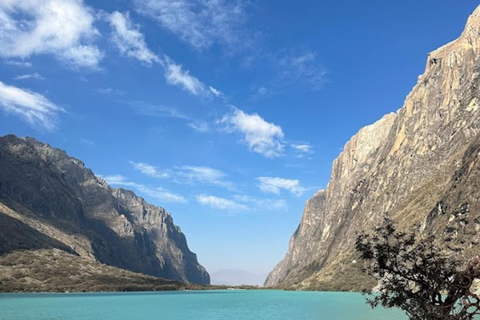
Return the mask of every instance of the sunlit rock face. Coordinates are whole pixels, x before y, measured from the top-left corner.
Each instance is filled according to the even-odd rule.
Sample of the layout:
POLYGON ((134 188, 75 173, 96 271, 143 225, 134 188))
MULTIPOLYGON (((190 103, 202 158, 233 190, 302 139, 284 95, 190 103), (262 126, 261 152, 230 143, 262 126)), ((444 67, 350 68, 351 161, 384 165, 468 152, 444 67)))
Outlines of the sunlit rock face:
POLYGON ((68 156, 65 152, 30 138, 21 138, 11 135, 0 138, 0 219, 3 223, 0 227, 1 238, 0 245, 0 254, 22 249, 57 248, 93 260, 132 271, 179 281, 203 284, 209 284, 210 280, 208 273, 197 261, 196 255, 189 250, 185 237, 179 228, 173 222, 171 215, 162 208, 151 205, 130 191, 112 188, 102 179, 98 177, 79 160, 68 156), (24 230, 14 237, 4 230, 24 230))
POLYGON ((357 231, 371 229, 386 213, 406 229, 414 228, 423 234, 433 233, 447 243, 447 249, 466 258, 479 250, 480 210, 480 164, 478 160, 480 148, 480 90, 480 7, 468 19, 465 30, 459 38, 429 54, 425 73, 418 78, 418 82, 406 99, 401 109, 362 129, 346 144, 343 151, 333 163, 331 179, 325 190, 321 190, 307 203, 301 223, 291 239, 286 257, 275 267, 266 280, 266 286, 340 290, 356 290, 372 285, 371 281, 360 273, 360 265, 353 249, 357 231))

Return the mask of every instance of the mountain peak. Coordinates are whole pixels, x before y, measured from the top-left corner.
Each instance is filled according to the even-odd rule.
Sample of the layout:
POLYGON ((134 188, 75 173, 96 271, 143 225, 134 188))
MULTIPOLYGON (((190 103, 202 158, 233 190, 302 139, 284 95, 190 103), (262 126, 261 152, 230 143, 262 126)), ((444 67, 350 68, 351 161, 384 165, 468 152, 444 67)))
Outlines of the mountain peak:
POLYGON ((419 232, 436 234, 440 240, 445 239, 446 249, 451 250, 461 258, 478 254, 480 241, 477 230, 479 224, 474 213, 480 212, 480 190, 479 186, 480 164, 478 160, 480 145, 480 115, 478 109, 480 78, 480 6, 470 17, 463 33, 458 39, 432 52, 429 56, 426 72, 408 95, 402 108, 372 125, 363 128, 347 142, 343 151, 333 163, 331 179, 325 191, 325 197, 315 196, 307 202, 300 225, 293 235, 286 256, 267 277, 266 286, 331 290, 358 290, 372 288, 375 284, 362 274, 360 264, 352 263, 358 259, 355 251, 355 241, 357 232, 368 230, 380 222, 386 214, 397 222, 402 229, 411 229, 418 225, 425 226, 419 232), (468 240, 462 239, 462 234, 471 236, 468 240))
MULTIPOLYGON (((466 52, 474 53, 478 53, 480 49, 480 5, 475 10, 469 17, 462 33, 458 38, 452 41, 429 53, 429 57, 427 62, 426 73, 438 65, 446 62, 447 65, 455 67, 465 57, 461 57, 468 53, 466 52)), ((470 54, 473 58, 475 54, 470 54)))
POLYGON ((185 237, 174 223, 171 217, 163 208, 151 205, 131 191, 120 189, 112 189, 103 179, 99 178, 79 160, 68 155, 65 151, 55 148, 31 138, 22 138, 12 135, 0 137, 0 206, 0 217, 12 224, 24 224, 35 230, 26 235, 35 235, 33 239, 28 239, 0 244, 0 253, 3 246, 17 250, 30 248, 18 247, 18 243, 35 243, 44 238, 52 238, 49 242, 60 248, 67 248, 82 257, 123 269, 178 281, 208 284, 210 280, 207 272, 198 262, 195 254, 189 250, 185 237))
POLYGON ((474 34, 478 36, 479 35, 480 27, 480 6, 477 6, 477 7, 474 11, 469 17, 467 21, 464 33, 474 34))

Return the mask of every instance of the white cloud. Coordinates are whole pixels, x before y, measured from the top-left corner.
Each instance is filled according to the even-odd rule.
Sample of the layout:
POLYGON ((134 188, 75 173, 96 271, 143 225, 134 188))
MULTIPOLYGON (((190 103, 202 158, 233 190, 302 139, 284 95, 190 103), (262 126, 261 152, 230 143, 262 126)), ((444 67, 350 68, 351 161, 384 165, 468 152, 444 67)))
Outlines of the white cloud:
POLYGON ((136 0, 136 7, 139 12, 156 20, 165 28, 173 33, 182 40, 199 50, 218 44, 225 47, 228 51, 236 51, 249 45, 254 37, 245 25, 247 19, 247 15, 245 5, 248 2, 236 0, 231 1, 219 0, 211 0, 207 1, 197 0, 136 0))
POLYGON ((276 194, 280 194, 281 190, 286 190, 293 194, 297 196, 301 196, 307 189, 301 186, 298 180, 293 180, 276 177, 260 177, 256 179, 259 181, 259 188, 264 192, 276 194))
POLYGON ((64 111, 61 107, 57 106, 42 95, 25 89, 7 85, 0 81, 0 108, 7 112, 18 116, 31 125, 35 127, 40 127, 50 131, 56 128, 57 114, 64 111))
POLYGON ((102 178, 106 180, 110 185, 130 187, 135 189, 139 192, 155 199, 161 202, 177 203, 181 203, 188 202, 186 198, 180 195, 171 192, 167 190, 160 187, 152 187, 130 181, 125 177, 121 175, 113 175, 109 176, 103 176, 102 178))
POLYGON ((139 163, 131 161, 130 162, 134 167, 135 169, 139 171, 143 174, 154 178, 158 178, 165 179, 169 177, 169 174, 166 172, 161 172, 157 167, 144 163, 139 163))
POLYGON ((197 195, 196 198, 197 202, 203 205, 212 207, 212 208, 229 211, 241 211, 248 210, 248 207, 243 204, 241 204, 232 200, 227 199, 210 195, 206 195, 204 194, 202 195, 197 195))
POLYGON ((40 1, 34 0, 1 0, 0 5, 0 55, 7 58, 19 58, 23 59, 38 54, 52 54, 59 60, 74 68, 87 68, 96 69, 103 56, 102 52, 93 44, 93 40, 99 36, 99 32, 93 25, 95 18, 91 9, 84 4, 82 0, 44 0, 40 1))
POLYGON ((239 202, 244 203, 255 210, 285 210, 287 207, 287 202, 283 199, 263 199, 255 198, 250 196, 242 195, 234 195, 234 199, 239 202))
POLYGON ((220 91, 211 86, 207 86, 197 78, 190 74, 189 70, 185 70, 182 65, 178 64, 169 57, 165 55, 159 56, 154 53, 149 49, 144 36, 140 31, 140 27, 131 20, 129 13, 123 14, 117 11, 107 16, 107 18, 113 30, 111 39, 122 55, 136 59, 148 65, 155 63, 160 64, 164 69, 164 75, 168 84, 175 86, 179 86, 193 95, 204 97, 222 97, 223 95, 220 91))
POLYGON ((311 152, 312 147, 310 145, 306 144, 292 144, 291 147, 298 151, 308 153, 306 152, 311 152))
POLYGON ((192 122, 187 125, 196 131, 203 133, 208 132, 210 131, 210 127, 208 123, 200 121, 196 121, 198 122, 192 122))
POLYGON ((37 73, 32 73, 34 74, 25 74, 14 77, 14 80, 24 80, 29 79, 44 80, 44 77, 37 73))
POLYGON ((320 62, 317 53, 313 51, 309 51, 293 48, 286 48, 273 53, 267 52, 258 56, 258 61, 264 64, 269 64, 273 72, 273 80, 253 89, 257 90, 251 97, 257 99, 264 98, 284 92, 293 90, 308 91, 318 91, 322 89, 327 81, 327 71, 320 62))
POLYGON ((225 179, 227 175, 223 172, 217 169, 205 166, 189 166, 175 167, 171 169, 160 170, 160 169, 152 165, 145 163, 139 163, 131 161, 130 163, 133 165, 136 170, 149 177, 166 179, 170 178, 177 183, 182 184, 195 184, 208 185, 220 187, 230 190, 236 189, 233 183, 225 179))
POLYGON ((139 31, 140 27, 132 22, 128 12, 125 14, 116 11, 108 16, 108 20, 113 30, 112 35, 112 40, 122 55, 136 59, 147 64, 161 63, 160 58, 149 49, 145 41, 143 34, 139 31))
POLYGON ((80 143, 89 147, 96 147, 95 141, 94 143, 93 141, 83 138, 81 140, 80 138, 80 143))
POLYGON ((211 131, 210 123, 202 120, 197 120, 185 114, 177 108, 159 105, 153 105, 139 102, 131 103, 136 113, 148 116, 157 117, 167 117, 181 119, 187 121, 188 126, 196 131, 201 133, 205 133, 211 131))
POLYGON ((32 63, 28 61, 16 60, 8 60, 4 63, 11 65, 19 67, 27 68, 32 67, 32 63))
POLYGON ((212 91, 203 83, 198 79, 190 74, 189 70, 184 70, 182 66, 176 63, 171 59, 167 56, 164 57, 165 77, 167 82, 171 85, 179 86, 193 95, 198 96, 208 97, 212 95, 212 91))
POLYGON ((248 114, 236 108, 234 108, 233 112, 224 116, 218 123, 225 125, 224 129, 228 132, 240 132, 243 136, 243 142, 247 144, 252 151, 261 154, 266 157, 271 158, 280 156, 283 152, 284 146, 282 139, 285 137, 281 127, 266 121, 257 114, 248 114))
POLYGON ((257 95, 260 96, 265 96, 269 94, 269 90, 265 87, 260 87, 257 91, 257 95))
POLYGON ((212 94, 217 97, 222 97, 223 95, 223 93, 215 88, 211 86, 209 86, 209 89, 212 94))
POLYGON ((277 86, 284 87, 289 87, 293 85, 299 85, 306 86, 311 90, 316 91, 322 89, 325 83, 326 71, 317 60, 317 55, 312 52, 293 52, 282 52, 279 57, 271 60, 276 61, 279 72, 279 76, 277 86))
POLYGON ((79 46, 73 47, 67 49, 59 56, 59 60, 63 62, 64 64, 73 68, 78 68, 87 67, 95 70, 100 68, 97 66, 102 58, 103 60, 104 54, 96 47, 84 45, 79 46))
POLYGON ((200 183, 200 184, 216 186, 232 190, 236 189, 232 182, 225 180, 227 175, 223 172, 219 170, 210 167, 202 166, 184 166, 182 167, 177 167, 176 170, 177 170, 176 174, 180 181, 185 181, 188 183, 200 183))
POLYGON ((303 158, 314 153, 313 150, 312 146, 309 144, 304 143, 302 144, 291 144, 290 147, 294 149, 298 158, 303 158))
POLYGON ((203 205, 208 206, 213 208, 231 212, 236 212, 240 211, 247 212, 260 212, 276 210, 285 210, 287 207, 286 201, 282 199, 263 199, 255 198, 250 196, 242 195, 237 195, 233 196, 233 199, 234 200, 210 195, 201 194, 196 196, 196 201, 203 205))

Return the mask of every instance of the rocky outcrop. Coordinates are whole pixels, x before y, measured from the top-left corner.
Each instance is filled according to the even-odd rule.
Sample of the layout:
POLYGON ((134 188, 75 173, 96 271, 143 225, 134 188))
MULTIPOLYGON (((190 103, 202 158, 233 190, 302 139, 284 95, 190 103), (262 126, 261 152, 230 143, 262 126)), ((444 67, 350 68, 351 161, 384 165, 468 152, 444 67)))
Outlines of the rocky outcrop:
POLYGON ((447 239, 448 248, 465 257, 480 251, 478 246, 480 225, 480 183, 478 155, 480 144, 480 90, 480 7, 468 19, 465 30, 458 39, 429 54, 425 73, 418 78, 418 82, 406 99, 403 107, 395 114, 387 115, 375 123, 360 130, 345 146, 344 150, 333 163, 331 179, 325 190, 321 190, 307 203, 301 223, 292 237, 285 259, 277 265, 267 278, 266 285, 296 288, 343 290, 357 290, 373 284, 359 272, 360 267, 353 249, 357 231, 370 229, 386 214, 397 220, 402 228, 411 228, 418 224, 419 233, 434 233, 447 239))
POLYGON ((50 147, 31 138, 20 138, 11 135, 0 138, 0 240, 0 254, 22 249, 60 249, 94 261, 136 272, 178 281, 202 284, 209 284, 210 280, 207 272, 197 261, 196 255, 189 250, 185 237, 179 228, 173 222, 171 215, 162 208, 151 205, 130 191, 119 189, 113 189, 102 179, 97 177, 79 160, 68 156, 64 151, 50 147))

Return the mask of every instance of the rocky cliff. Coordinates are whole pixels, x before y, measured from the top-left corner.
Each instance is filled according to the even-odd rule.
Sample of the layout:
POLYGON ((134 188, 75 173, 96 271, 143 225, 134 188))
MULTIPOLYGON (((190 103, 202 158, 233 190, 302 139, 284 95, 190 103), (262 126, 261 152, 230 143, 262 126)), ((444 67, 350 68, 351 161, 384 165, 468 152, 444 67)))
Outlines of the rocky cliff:
POLYGON ((325 190, 321 190, 307 202, 301 223, 293 235, 286 256, 267 277, 266 286, 338 290, 357 290, 372 285, 372 281, 362 274, 353 249, 357 231, 368 230, 386 214, 396 220, 402 228, 418 228, 419 233, 434 233, 444 240, 448 249, 465 257, 480 251, 478 244, 480 240, 480 166, 479 158, 480 144, 480 90, 480 7, 468 19, 465 30, 458 39, 429 54, 425 72, 418 78, 418 82, 406 99, 401 109, 362 129, 346 144, 343 151, 333 163, 331 178, 325 190))
POLYGON ((0 255, 18 250, 58 249, 94 261, 135 272, 178 281, 209 285, 210 279, 208 273, 197 261, 196 255, 189 250, 185 237, 179 228, 173 222, 171 215, 162 208, 151 205, 130 191, 122 189, 113 189, 102 179, 97 177, 79 160, 68 156, 64 151, 50 147, 31 138, 20 138, 11 135, 0 138, 0 255))

